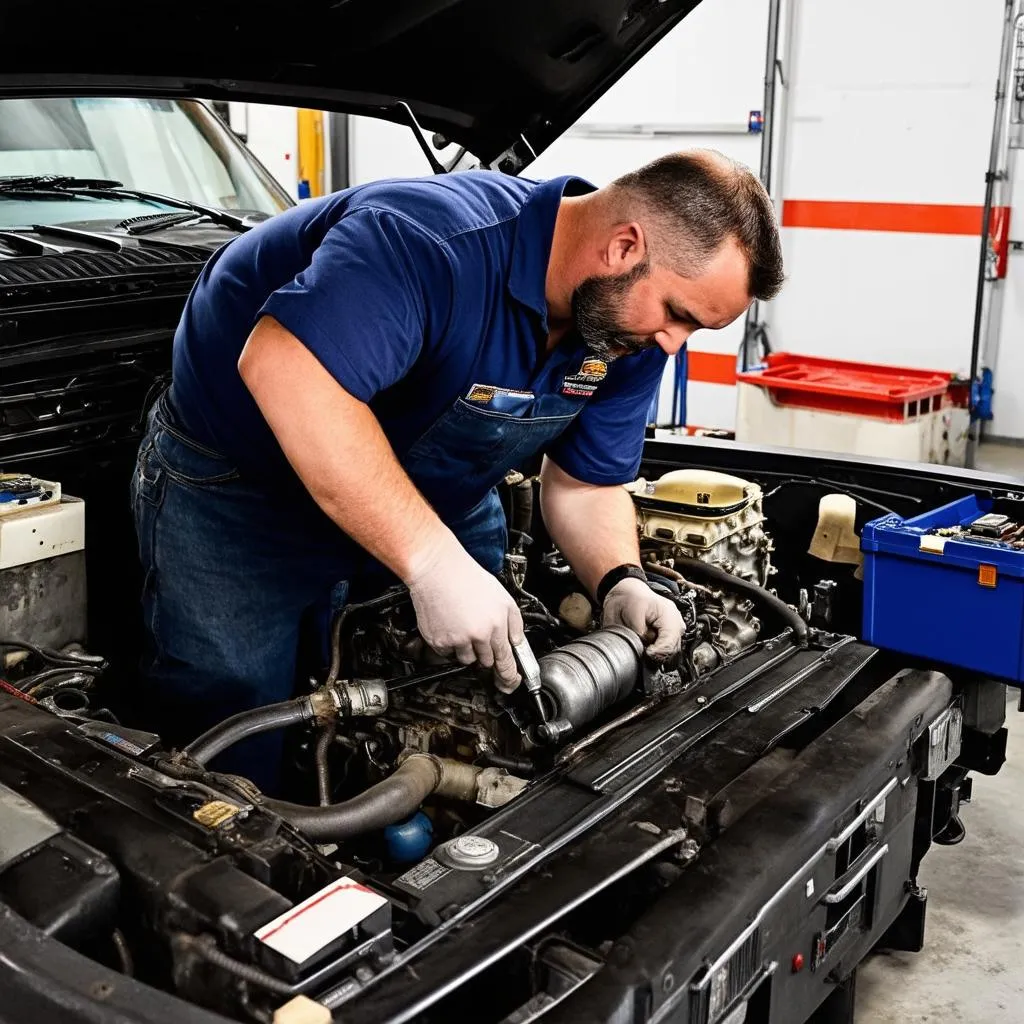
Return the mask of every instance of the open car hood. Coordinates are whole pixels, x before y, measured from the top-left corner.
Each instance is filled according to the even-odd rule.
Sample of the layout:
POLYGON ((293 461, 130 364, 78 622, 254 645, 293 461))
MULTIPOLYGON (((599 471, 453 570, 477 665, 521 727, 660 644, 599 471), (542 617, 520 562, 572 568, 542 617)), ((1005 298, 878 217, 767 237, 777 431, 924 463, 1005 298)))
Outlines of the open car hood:
POLYGON ((409 109, 421 126, 466 149, 484 165, 515 173, 546 148, 659 39, 696 7, 700 0, 407 0, 311 0, 295 8, 237 0, 99 0, 91 4, 58 0, 41 7, 32 0, 0 0, 0 36, 5 40, 0 96, 91 95, 195 96, 333 109, 410 122, 409 109))

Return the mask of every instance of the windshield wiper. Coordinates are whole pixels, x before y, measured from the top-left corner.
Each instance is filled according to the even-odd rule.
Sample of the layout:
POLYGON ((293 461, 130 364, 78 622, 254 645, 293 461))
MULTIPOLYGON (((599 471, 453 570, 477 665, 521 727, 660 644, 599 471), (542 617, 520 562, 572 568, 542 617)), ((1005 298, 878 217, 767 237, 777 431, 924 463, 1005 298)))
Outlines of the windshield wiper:
POLYGON ((204 215, 217 223, 239 232, 245 232, 252 226, 244 217, 191 201, 123 187, 123 183, 114 180, 82 178, 63 175, 50 174, 46 175, 0 177, 0 194, 7 193, 49 192, 67 195, 80 195, 136 199, 153 202, 204 215))
POLYGON ((141 235, 203 219, 203 215, 196 211, 190 211, 182 210, 130 218, 117 224, 117 228, 124 230, 129 235, 141 235))
POLYGON ((109 179, 83 178, 65 175, 48 174, 42 175, 0 176, 0 193, 12 192, 59 191, 74 190, 102 190, 119 189, 123 187, 123 182, 109 179))

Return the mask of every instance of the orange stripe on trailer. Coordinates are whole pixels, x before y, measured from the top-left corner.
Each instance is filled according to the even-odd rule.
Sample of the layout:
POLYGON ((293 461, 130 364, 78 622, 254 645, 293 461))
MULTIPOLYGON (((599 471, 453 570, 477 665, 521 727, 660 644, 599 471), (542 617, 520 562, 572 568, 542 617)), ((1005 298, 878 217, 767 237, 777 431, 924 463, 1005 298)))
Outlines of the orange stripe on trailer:
POLYGON ((687 359, 687 379, 692 382, 721 384, 732 386, 736 381, 736 358, 734 354, 699 351, 689 349, 687 359))
MULTIPOLYGON (((976 236, 982 231, 983 206, 968 205, 878 203, 787 199, 783 202, 782 225, 786 227, 976 236)), ((994 225, 1000 224, 1009 211, 1007 207, 997 207, 993 209, 994 225)))

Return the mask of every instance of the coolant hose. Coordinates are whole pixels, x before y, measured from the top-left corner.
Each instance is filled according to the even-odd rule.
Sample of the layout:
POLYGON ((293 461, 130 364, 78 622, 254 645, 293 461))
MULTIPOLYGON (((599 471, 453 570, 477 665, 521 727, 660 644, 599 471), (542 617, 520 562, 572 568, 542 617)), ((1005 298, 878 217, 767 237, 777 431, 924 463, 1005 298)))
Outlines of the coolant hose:
POLYGON ((314 715, 310 699, 306 696, 241 712, 215 725, 184 748, 184 752, 196 762, 205 765, 215 756, 249 736, 271 731, 310 720, 314 715))
POLYGON ((529 535, 532 529, 534 498, 533 484, 530 479, 526 479, 511 488, 510 499, 510 519, 509 526, 511 530, 519 533, 529 535))
POLYGON ((315 841, 339 841, 380 829, 411 816, 427 797, 442 787, 445 777, 445 766, 440 759, 428 754, 415 753, 409 756, 391 775, 349 800, 324 807, 314 807, 272 799, 265 799, 265 805, 315 841))
POLYGON ((772 612, 780 620, 792 628, 794 639, 800 644, 806 644, 809 637, 809 629, 807 624, 797 611, 793 609, 778 597, 756 584, 727 572, 718 566, 695 559, 676 557, 674 563, 685 578, 694 577, 700 578, 705 582, 713 582, 720 588, 739 592, 747 596, 763 608, 772 612))

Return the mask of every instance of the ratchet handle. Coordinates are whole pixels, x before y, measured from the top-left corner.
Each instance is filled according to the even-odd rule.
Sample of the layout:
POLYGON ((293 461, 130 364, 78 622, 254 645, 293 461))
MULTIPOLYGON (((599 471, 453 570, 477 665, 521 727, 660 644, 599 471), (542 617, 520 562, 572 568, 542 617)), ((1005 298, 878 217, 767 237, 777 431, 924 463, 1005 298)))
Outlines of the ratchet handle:
POLYGON ((513 645, 513 652, 527 691, 531 694, 540 722, 544 724, 547 720, 546 708, 541 697, 542 684, 539 665, 527 639, 525 637, 521 642, 513 645))

